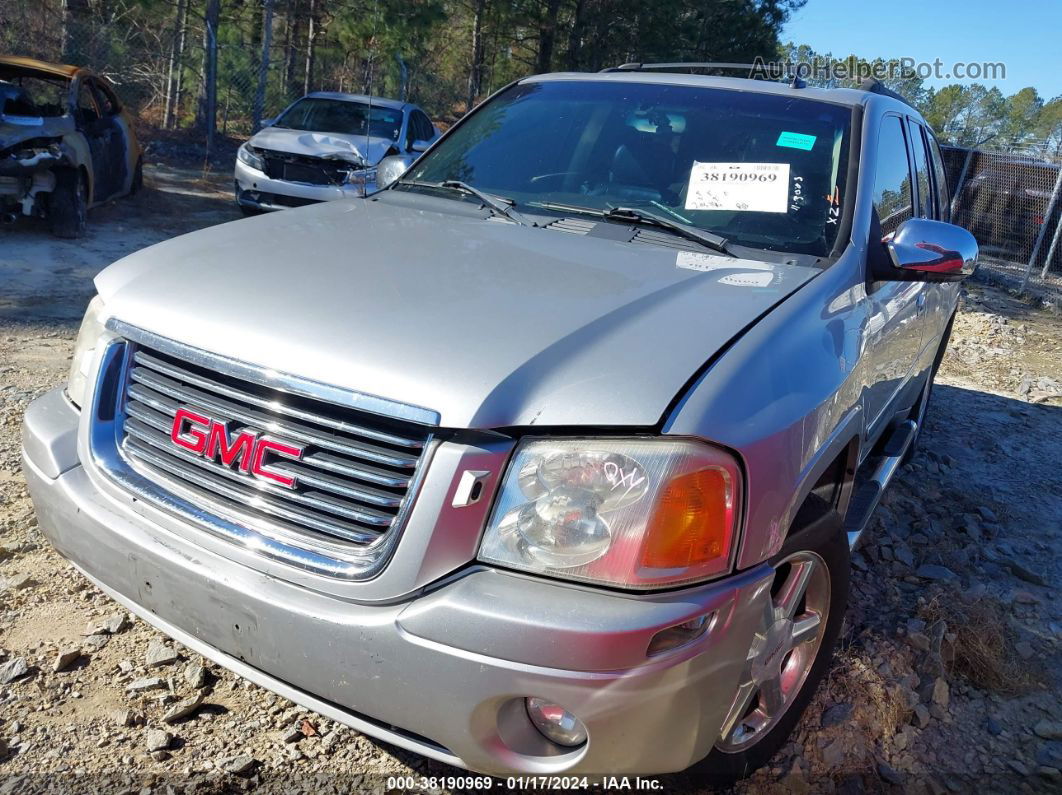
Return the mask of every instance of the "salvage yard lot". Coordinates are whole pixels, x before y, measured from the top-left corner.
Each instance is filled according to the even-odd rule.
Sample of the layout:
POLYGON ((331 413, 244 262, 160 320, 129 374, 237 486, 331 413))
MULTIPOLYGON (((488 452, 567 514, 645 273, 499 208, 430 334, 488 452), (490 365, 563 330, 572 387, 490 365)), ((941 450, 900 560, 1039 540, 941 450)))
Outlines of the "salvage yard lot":
MULTIPOLYGON (((919 452, 887 493, 864 546, 854 558, 853 593, 843 639, 832 671, 791 741, 768 766, 738 788, 742 791, 959 791, 975 777, 992 790, 1056 791, 1062 787, 1062 606, 1058 599, 1062 534, 1062 321, 1059 312, 972 281, 966 288, 919 452)), ((238 218, 227 175, 206 178, 184 169, 151 168, 145 193, 91 212, 87 238, 77 242, 56 241, 39 222, 0 228, 0 792, 41 790, 57 786, 119 790, 166 784, 179 791, 210 791, 229 788, 322 792, 384 789, 386 775, 449 775, 457 772, 363 737, 228 674, 126 615, 57 556, 38 533, 19 465, 19 424, 28 401, 63 381, 81 313, 92 293, 91 277, 117 257, 174 235, 238 218)), ((668 791, 701 791, 692 774, 666 778, 668 791)))

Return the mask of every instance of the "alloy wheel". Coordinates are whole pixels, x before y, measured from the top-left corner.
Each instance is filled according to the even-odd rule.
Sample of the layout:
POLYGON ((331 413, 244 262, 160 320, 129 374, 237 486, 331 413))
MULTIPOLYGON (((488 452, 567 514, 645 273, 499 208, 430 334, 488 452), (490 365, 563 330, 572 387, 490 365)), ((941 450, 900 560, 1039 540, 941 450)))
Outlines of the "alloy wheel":
POLYGON ((757 631, 752 642, 736 695, 715 747, 725 753, 739 753, 753 746, 775 726, 799 693, 819 653, 830 606, 830 578, 826 564, 817 553, 801 550, 778 563, 776 576, 757 631))

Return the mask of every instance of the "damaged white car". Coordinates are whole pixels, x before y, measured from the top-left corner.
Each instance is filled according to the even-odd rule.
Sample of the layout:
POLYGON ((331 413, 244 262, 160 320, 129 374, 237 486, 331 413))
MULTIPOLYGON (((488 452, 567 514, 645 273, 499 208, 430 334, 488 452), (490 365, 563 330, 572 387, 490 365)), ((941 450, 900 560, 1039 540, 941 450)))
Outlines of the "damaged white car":
POLYGON ((136 192, 142 184, 142 152, 129 118, 108 81, 81 67, 53 64, 16 56, 0 56, 0 219, 13 222, 19 215, 46 217, 52 232, 59 237, 76 238, 85 233, 87 209, 109 199, 136 192))
POLYGON ((395 178, 438 138, 439 132, 424 112, 417 106, 397 100, 334 92, 313 92, 295 102, 274 119, 265 121, 266 126, 238 149, 235 170, 235 197, 240 209, 246 214, 306 205, 329 200, 369 195, 377 189, 377 172, 384 158, 392 158, 382 167, 398 172, 378 181, 382 186, 395 178))

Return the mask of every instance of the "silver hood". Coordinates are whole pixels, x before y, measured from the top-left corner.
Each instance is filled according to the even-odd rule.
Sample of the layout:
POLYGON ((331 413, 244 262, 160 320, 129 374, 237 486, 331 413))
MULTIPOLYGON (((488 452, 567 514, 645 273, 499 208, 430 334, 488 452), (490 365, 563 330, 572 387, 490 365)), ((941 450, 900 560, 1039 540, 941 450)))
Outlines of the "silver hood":
POLYGON ((95 281, 109 313, 128 323, 204 350, 348 389, 435 410, 443 426, 485 428, 538 425, 591 426, 652 426, 698 368, 762 313, 820 272, 806 267, 776 265, 582 236, 483 219, 471 204, 420 197, 420 206, 393 192, 382 199, 339 201, 212 227, 141 250, 104 270, 95 281))
POLYGON ((340 159, 356 165, 364 164, 369 166, 377 164, 396 143, 388 138, 334 133, 311 132, 277 127, 267 127, 252 137, 249 142, 251 146, 306 156, 340 159))

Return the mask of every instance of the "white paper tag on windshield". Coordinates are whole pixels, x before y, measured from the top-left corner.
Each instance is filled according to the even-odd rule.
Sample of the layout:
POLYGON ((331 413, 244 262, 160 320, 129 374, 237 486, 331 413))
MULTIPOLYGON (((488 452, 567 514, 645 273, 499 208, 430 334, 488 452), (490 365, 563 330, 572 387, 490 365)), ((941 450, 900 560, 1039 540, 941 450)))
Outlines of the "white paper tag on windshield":
POLYGON ((718 210, 731 211, 785 213, 788 208, 789 180, 790 165, 786 163, 703 163, 695 161, 691 170, 685 205, 686 210, 718 210))
POLYGON ((730 270, 775 271, 776 266, 765 262, 708 253, 678 251, 676 255, 676 267, 689 270, 702 271, 711 271, 723 269, 730 270))

